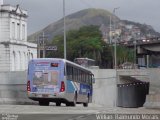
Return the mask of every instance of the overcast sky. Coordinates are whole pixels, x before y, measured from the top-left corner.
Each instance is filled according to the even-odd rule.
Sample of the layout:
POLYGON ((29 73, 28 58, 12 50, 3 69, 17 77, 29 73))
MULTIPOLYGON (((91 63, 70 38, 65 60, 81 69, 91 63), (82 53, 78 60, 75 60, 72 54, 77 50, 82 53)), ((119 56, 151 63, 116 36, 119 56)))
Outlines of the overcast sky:
MULTIPOLYGON (((65 4, 66 10, 66 15, 76 12, 83 9, 90 8, 99 8, 109 10, 111 13, 115 7, 121 7, 116 11, 116 15, 121 19, 129 20, 150 25, 152 25, 154 29, 160 32, 160 4, 160 0, 65 0, 66 2, 66 6, 65 4)), ((20 7, 28 11, 29 18, 28 19, 28 34, 34 33, 35 32, 45 27, 51 23, 56 21, 62 18, 63 16, 63 0, 4 0, 4 3, 13 5, 20 4, 20 7)))

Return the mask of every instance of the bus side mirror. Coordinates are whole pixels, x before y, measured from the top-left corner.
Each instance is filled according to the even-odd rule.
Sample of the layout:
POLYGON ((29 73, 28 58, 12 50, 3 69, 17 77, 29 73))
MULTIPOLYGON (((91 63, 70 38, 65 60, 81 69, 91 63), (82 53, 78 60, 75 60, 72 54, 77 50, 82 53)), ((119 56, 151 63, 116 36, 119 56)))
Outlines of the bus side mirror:
POLYGON ((94 74, 92 74, 92 82, 94 85, 95 81, 94 74))
POLYGON ((92 81, 92 83, 95 83, 95 78, 93 78, 92 81))

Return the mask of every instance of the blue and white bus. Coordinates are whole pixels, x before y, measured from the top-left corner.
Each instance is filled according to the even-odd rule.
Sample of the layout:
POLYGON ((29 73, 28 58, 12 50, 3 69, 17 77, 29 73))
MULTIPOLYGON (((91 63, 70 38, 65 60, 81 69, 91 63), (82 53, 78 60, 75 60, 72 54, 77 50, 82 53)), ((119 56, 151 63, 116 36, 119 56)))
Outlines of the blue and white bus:
POLYGON ((50 102, 55 102, 57 107, 61 105, 61 103, 65 103, 67 107, 68 106, 74 106, 79 103, 82 103, 84 107, 88 107, 88 103, 92 101, 93 87, 94 77, 91 71, 77 64, 64 59, 54 58, 37 58, 39 59, 34 59, 29 62, 28 71, 27 91, 28 95, 29 98, 36 101, 39 101, 39 105, 48 106, 50 102))

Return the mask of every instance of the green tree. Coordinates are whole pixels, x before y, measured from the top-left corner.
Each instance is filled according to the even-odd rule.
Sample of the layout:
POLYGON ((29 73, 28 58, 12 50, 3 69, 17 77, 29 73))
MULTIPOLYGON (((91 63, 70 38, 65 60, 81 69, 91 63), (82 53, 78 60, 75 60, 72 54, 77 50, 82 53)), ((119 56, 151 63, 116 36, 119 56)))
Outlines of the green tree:
POLYGON ((133 50, 128 48, 124 46, 118 45, 117 48, 117 61, 118 65, 123 64, 125 62, 134 62, 134 51, 133 50))
MULTIPOLYGON (((99 66, 102 68, 109 68, 113 67, 114 51, 114 47, 107 44, 101 39, 102 37, 101 33, 98 26, 94 26, 90 25, 92 26, 86 26, 82 27, 78 30, 72 30, 67 32, 67 59, 72 61, 76 58, 81 57, 87 57, 96 60, 98 66, 99 66)), ((131 50, 123 46, 117 45, 117 65, 119 65, 125 62, 133 62, 134 59, 133 58, 134 53, 133 50, 131 50)), ((47 57, 52 57, 63 58, 64 56, 64 51, 63 53, 64 48, 63 39, 63 35, 60 35, 53 38, 51 45, 56 45, 58 48, 58 50, 54 52, 49 52, 47 53, 47 57)))
MULTIPOLYGON (((89 26, 86 26, 82 27, 78 30, 72 30, 68 32, 67 33, 67 59, 73 61, 75 58, 80 57, 87 57, 96 60, 97 64, 101 66, 108 66, 105 63, 106 60, 109 64, 109 62, 111 58, 111 52, 108 45, 101 39, 102 37, 101 33, 98 26, 94 26, 93 25, 89 26)), ((63 41, 63 36, 61 35, 57 36, 52 40, 52 45, 56 45, 58 48, 59 49, 55 52, 49 52, 47 53, 47 57, 56 57, 63 58, 63 48, 64 50, 63 41)))

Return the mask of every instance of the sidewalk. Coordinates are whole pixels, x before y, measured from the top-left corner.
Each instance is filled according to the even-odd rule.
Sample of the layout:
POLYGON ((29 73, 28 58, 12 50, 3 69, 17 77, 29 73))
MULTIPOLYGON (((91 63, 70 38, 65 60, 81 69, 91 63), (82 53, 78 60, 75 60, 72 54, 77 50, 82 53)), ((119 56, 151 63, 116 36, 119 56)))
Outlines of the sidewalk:
POLYGON ((98 112, 100 113, 104 114, 102 113, 111 114, 160 114, 160 109, 148 108, 143 107, 135 108, 129 108, 115 107, 109 107, 101 105, 95 104, 96 103, 91 103, 90 102, 89 107, 92 107, 92 109, 97 109, 97 107, 100 111, 98 112))

